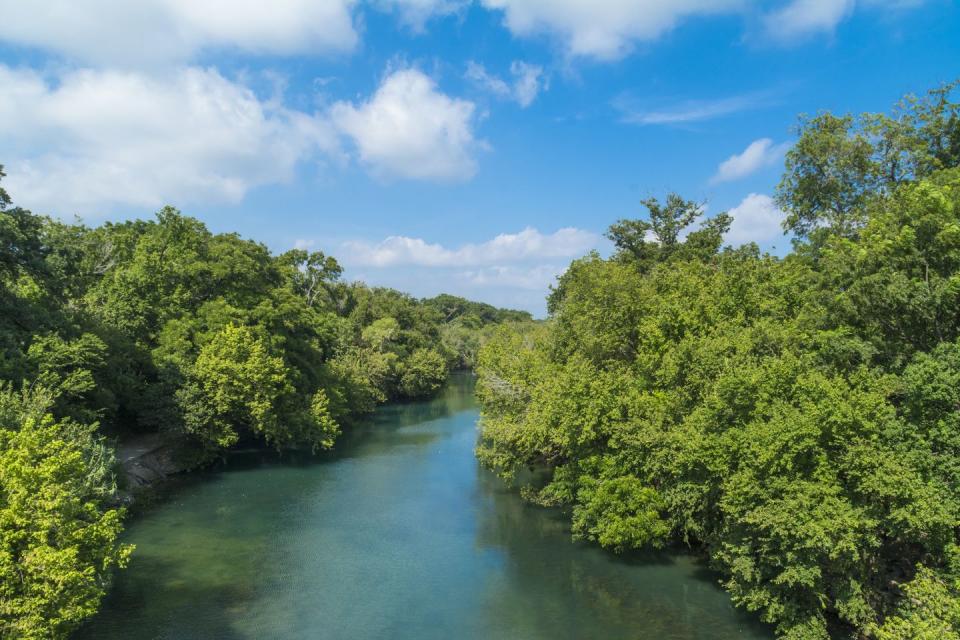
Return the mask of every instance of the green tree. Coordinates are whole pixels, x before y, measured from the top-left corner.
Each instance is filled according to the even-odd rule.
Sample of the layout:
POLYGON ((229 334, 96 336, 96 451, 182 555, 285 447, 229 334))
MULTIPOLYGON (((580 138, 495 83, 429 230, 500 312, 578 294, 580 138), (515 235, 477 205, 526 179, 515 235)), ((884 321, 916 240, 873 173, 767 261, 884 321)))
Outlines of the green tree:
POLYGON ((14 638, 64 638, 97 610, 98 604, 108 588, 113 568, 125 565, 132 548, 118 542, 124 511, 108 507, 114 494, 113 457, 95 431, 97 426, 57 420, 48 412, 54 395, 40 387, 22 393, 11 390, 9 383, 0 387, 0 636, 14 638))
POLYGON ((878 640, 960 640, 960 600, 956 587, 927 567, 920 566, 913 580, 902 586, 903 596, 896 611, 874 630, 873 636, 878 640))
POLYGON ((237 442, 239 436, 238 429, 245 429, 263 436, 269 442, 278 440, 281 427, 277 410, 282 396, 292 392, 282 359, 271 355, 264 343, 250 328, 228 324, 202 349, 187 374, 186 384, 177 392, 177 399, 182 411, 186 431, 208 446, 227 447, 237 442))
POLYGON ((960 316, 956 296, 960 181, 954 168, 872 191, 856 206, 857 232, 827 226, 784 259, 761 255, 756 248, 687 250, 692 233, 665 257, 652 246, 640 270, 633 253, 605 260, 594 254, 573 262, 551 295, 551 319, 530 329, 502 327, 480 351, 478 392, 482 408, 479 460, 509 480, 523 479, 520 493, 539 504, 568 506, 574 534, 620 551, 681 541, 705 550, 736 603, 776 625, 779 638, 823 640, 829 637, 953 637, 957 632, 956 549, 960 519, 960 446, 955 439, 960 382, 960 316))
POLYGON ((342 273, 342 268, 334 258, 321 252, 308 252, 297 248, 279 256, 280 263, 291 266, 294 289, 303 296, 309 307, 322 303, 331 309, 342 310, 342 292, 337 285, 342 273))
POLYGON ((447 364, 442 355, 434 349, 421 348, 416 350, 404 361, 399 379, 399 390, 402 395, 408 398, 423 398, 432 396, 441 388, 447 378, 447 364))
POLYGON ((921 98, 908 96, 898 104, 892 115, 866 113, 856 117, 850 115, 838 116, 825 112, 814 117, 801 119, 796 144, 786 154, 784 175, 777 189, 777 203, 787 213, 784 228, 803 238, 828 233, 852 238, 867 220, 867 208, 871 201, 893 193, 899 185, 928 176, 937 171, 960 166, 960 104, 950 100, 960 83, 954 82, 933 90, 921 98))
MULTIPOLYGON (((4 188, 0 185, 0 211, 4 210, 11 205, 12 201, 10 197, 4 188)), ((0 182, 6 175, 3 169, 3 165, 0 165, 0 182)))

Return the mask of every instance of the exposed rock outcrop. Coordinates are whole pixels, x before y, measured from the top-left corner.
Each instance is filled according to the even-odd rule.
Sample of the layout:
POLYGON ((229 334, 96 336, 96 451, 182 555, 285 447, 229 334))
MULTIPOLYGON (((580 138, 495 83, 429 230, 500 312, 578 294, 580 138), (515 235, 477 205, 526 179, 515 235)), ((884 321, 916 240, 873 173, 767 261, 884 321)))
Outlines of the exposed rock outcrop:
POLYGON ((121 500, 128 505, 133 502, 137 493, 150 489, 162 483, 172 476, 188 470, 188 466, 177 460, 174 446, 160 434, 145 434, 119 443, 117 449, 117 458, 124 476, 124 489, 121 493, 121 500))

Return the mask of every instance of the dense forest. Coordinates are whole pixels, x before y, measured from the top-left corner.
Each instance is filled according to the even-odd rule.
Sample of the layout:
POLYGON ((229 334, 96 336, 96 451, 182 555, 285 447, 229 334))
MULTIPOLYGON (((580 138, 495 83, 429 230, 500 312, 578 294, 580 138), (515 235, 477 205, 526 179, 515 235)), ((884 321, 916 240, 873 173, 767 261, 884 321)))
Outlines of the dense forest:
POLYGON ((646 201, 647 217, 614 223, 607 232, 617 251, 607 260, 594 253, 572 263, 550 293, 548 322, 501 329, 479 354, 482 439, 477 452, 482 462, 518 484, 533 502, 568 507, 574 535, 617 551, 688 544, 707 556, 737 605, 759 613, 787 639, 864 638, 891 640, 960 638, 960 199, 960 112, 954 84, 900 102, 891 114, 837 116, 826 112, 802 119, 776 195, 794 246, 785 258, 764 254, 755 245, 723 246, 730 219, 725 213, 702 220, 703 206, 676 195, 646 201))
POLYGON ((381 402, 429 397, 438 391, 452 369, 473 366, 478 349, 495 324, 531 320, 526 312, 509 311, 447 295, 421 301, 397 291, 344 282, 338 261, 321 253, 296 250, 273 256, 264 245, 229 234, 213 234, 200 222, 166 207, 151 221, 138 220, 95 227, 65 223, 15 207, 7 193, 0 188, 0 638, 62 638, 96 611, 114 569, 125 564, 132 550, 120 542, 125 510, 117 504, 118 473, 113 445, 143 433, 162 433, 189 467, 205 464, 241 440, 279 448, 327 449, 341 431, 381 402))

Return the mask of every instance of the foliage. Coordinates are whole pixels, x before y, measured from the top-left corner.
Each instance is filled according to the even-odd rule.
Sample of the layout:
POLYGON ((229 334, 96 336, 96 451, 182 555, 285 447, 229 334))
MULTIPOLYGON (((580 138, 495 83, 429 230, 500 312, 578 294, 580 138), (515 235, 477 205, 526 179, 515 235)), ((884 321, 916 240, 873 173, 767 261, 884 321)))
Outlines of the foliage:
POLYGON ((48 412, 54 396, 41 387, 19 393, 6 384, 0 387, 0 636, 35 639, 64 637, 95 611, 108 586, 113 566, 123 566, 132 548, 118 543, 123 511, 108 507, 114 490, 112 453, 95 434, 96 425, 83 425, 67 420, 57 420, 48 412))
POLYGON ((867 219, 866 209, 872 199, 890 193, 903 183, 924 178, 937 171, 960 165, 960 103, 950 100, 960 83, 956 81, 933 90, 923 97, 908 96, 899 103, 891 115, 869 113, 855 117, 850 115, 838 116, 824 112, 812 118, 802 118, 797 142, 787 154, 783 179, 778 187, 777 202, 787 213, 785 227, 801 236, 816 235, 817 229, 828 229, 830 233, 850 237, 867 219))
POLYGON ((957 640, 960 636, 960 602, 957 596, 957 587, 950 585, 933 571, 921 565, 913 579, 902 587, 903 597, 898 608, 874 633, 877 640, 957 640))
POLYGON ((755 246, 721 248, 729 219, 720 214, 691 231, 702 208, 671 193, 664 204, 645 200, 650 219, 617 221, 609 231, 618 251, 608 260, 594 253, 573 262, 549 295, 550 320, 540 325, 499 329, 480 352, 478 393, 483 407, 479 459, 509 480, 522 482, 522 494, 538 503, 570 507, 573 534, 618 551, 685 542, 707 554, 736 604, 760 613, 785 639, 808 640, 834 638, 951 638, 960 635, 960 539, 960 181, 957 106, 949 101, 952 84, 923 99, 907 99, 893 116, 836 117, 825 113, 806 123, 788 161, 779 196, 787 214, 787 228, 798 234, 794 252, 783 259, 761 254, 755 246))
POLYGON ((598 542, 602 545, 620 551, 628 548, 661 547, 670 533, 670 524, 660 516, 660 512, 666 509, 666 505, 655 489, 646 486, 635 476, 623 476, 616 478, 585 482, 577 497, 577 504, 572 517, 572 529, 575 536, 598 542))
POLYGON ((264 436, 268 442, 277 440, 280 427, 277 412, 282 396, 292 392, 292 387, 286 379, 286 370, 282 359, 270 356, 263 341, 255 336, 249 328, 227 325, 204 346, 187 373, 186 384, 177 392, 177 400, 183 412, 186 431, 210 446, 227 448, 238 441, 237 428, 244 428, 264 436))
POLYGON ((442 294, 432 298, 422 300, 424 305, 435 309, 442 313, 443 323, 449 323, 459 319, 467 326, 475 327, 500 324, 510 322, 528 322, 532 320, 530 312, 498 308, 486 303, 471 301, 464 298, 446 294, 442 294))
POLYGON ((441 354, 434 349, 421 348, 414 351, 405 362, 401 371, 398 386, 401 393, 407 398, 420 398, 433 396, 441 387, 447 378, 447 365, 441 354))
POLYGON ((728 230, 732 220, 728 214, 722 213, 703 222, 700 229, 689 232, 685 239, 681 239, 681 234, 703 214, 703 205, 685 199, 671 192, 662 206, 655 197, 641 201, 648 211, 649 221, 640 219, 623 219, 611 225, 606 235, 618 249, 617 258, 632 262, 643 270, 675 258, 688 258, 693 257, 706 258, 715 253, 721 247, 723 234, 728 230))

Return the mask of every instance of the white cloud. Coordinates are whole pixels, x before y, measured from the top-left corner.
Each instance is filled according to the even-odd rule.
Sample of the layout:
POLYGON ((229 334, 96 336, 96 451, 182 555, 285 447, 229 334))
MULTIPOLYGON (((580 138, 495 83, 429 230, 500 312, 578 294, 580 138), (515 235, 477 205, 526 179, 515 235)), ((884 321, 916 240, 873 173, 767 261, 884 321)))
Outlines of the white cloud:
POLYGON ((410 179, 463 180, 472 177, 477 170, 473 152, 485 144, 474 138, 475 106, 471 101, 450 97, 439 91, 434 81, 419 70, 410 68, 395 71, 385 77, 375 94, 368 100, 356 105, 346 102, 335 102, 330 111, 333 122, 340 131, 351 138, 356 147, 360 160, 375 174, 383 178, 397 177, 410 179))
POLYGON ((349 277, 360 277, 369 283, 394 287, 422 296, 431 296, 444 292, 453 292, 497 305, 528 309, 539 317, 545 314, 545 297, 549 286, 566 268, 572 258, 581 256, 605 242, 599 235, 578 228, 563 228, 547 235, 531 227, 517 233, 501 234, 485 242, 451 247, 417 238, 398 236, 389 237, 380 242, 345 242, 328 248, 345 267, 349 277))
POLYGON ((522 107, 527 107, 532 103, 540 91, 548 88, 547 82, 542 79, 543 73, 542 67, 536 65, 532 65, 521 61, 514 61, 511 65, 511 74, 515 77, 513 96, 522 107))
POLYGON ((480 0, 486 8, 503 11, 505 25, 516 36, 527 36, 545 33, 559 37, 568 55, 589 57, 604 60, 619 59, 631 51, 635 42, 655 40, 683 20, 696 16, 734 11, 745 5, 744 0, 621 0, 480 0))
POLYGON ((782 223, 784 218, 784 214, 770 197, 762 194, 751 193, 737 206, 727 212, 733 217, 731 226, 725 237, 726 242, 735 246, 751 242, 763 246, 783 237, 782 223))
POLYGON ((740 95, 708 100, 686 100, 658 107, 649 107, 628 96, 622 96, 615 101, 613 106, 622 112, 622 122, 643 125, 669 125, 708 120, 741 112, 767 107, 777 102, 774 93, 769 91, 758 91, 740 95))
POLYGON ((291 180, 299 163, 310 160, 340 164, 348 159, 340 144, 344 136, 354 142, 360 161, 379 177, 446 180, 470 178, 476 169, 473 153, 485 144, 473 135, 475 105, 439 92, 432 80, 417 70, 407 69, 388 74, 372 98, 358 105, 342 102, 312 114, 284 107, 281 97, 262 99, 243 83, 225 78, 217 70, 185 67, 158 73, 81 69, 48 78, 30 69, 13 69, 0 64, 0 146, 3 150, 10 189, 22 205, 59 214, 102 213, 119 205, 154 207, 171 202, 240 201, 252 187, 291 180))
POLYGON ((459 277, 476 286, 483 287, 520 289, 545 292, 551 284, 555 283, 557 276, 561 275, 566 269, 567 265, 545 264, 527 267, 519 266, 495 266, 460 272, 459 277))
POLYGON ((563 228, 551 234, 542 234, 537 230, 529 227, 516 234, 501 234, 486 242, 478 244, 467 244, 453 250, 436 243, 429 243, 422 239, 403 236, 391 236, 376 244, 361 242, 345 242, 340 253, 346 264, 362 266, 386 267, 402 265, 414 265, 434 267, 455 267, 512 264, 550 258, 570 258, 582 255, 599 242, 599 236, 590 232, 575 228, 563 228))
POLYGON ((862 0, 863 4, 872 8, 894 10, 904 10, 916 8, 926 3, 927 0, 862 0))
POLYGON ((775 40, 788 42, 819 33, 832 33, 841 21, 851 15, 856 4, 856 0, 792 0, 787 4, 764 18, 764 25, 769 37, 775 40))
POLYGON ((513 84, 509 83, 499 77, 488 72, 482 64, 471 61, 467 65, 465 77, 487 91, 501 98, 516 101, 521 107, 526 108, 534 101, 541 90, 549 87, 543 76, 543 68, 539 66, 520 61, 512 61, 510 71, 513 78, 513 84))
POLYGON ((711 179, 712 184, 740 179, 753 173, 760 169, 774 164, 781 159, 789 146, 789 143, 783 143, 775 146, 770 138, 762 138, 753 142, 741 153, 732 156, 720 164, 716 173, 711 179))
POLYGON ((434 17, 450 15, 458 13, 464 9, 470 4, 471 0, 374 0, 374 4, 383 10, 392 11, 398 14, 402 22, 416 32, 420 32, 424 30, 426 22, 434 17))
POLYGON ((186 68, 169 75, 146 76, 136 72, 76 70, 50 80, 31 70, 19 70, 0 65, 0 147, 4 148, 10 190, 22 205, 60 214, 93 212, 117 204, 153 207, 173 201, 239 201, 251 187, 289 180, 298 162, 320 153, 336 155, 336 135, 323 117, 290 110, 273 101, 261 100, 247 87, 227 79, 212 69, 186 68))
POLYGON ((470 60, 467 64, 467 69, 465 73, 466 78, 484 89, 502 98, 508 98, 512 97, 512 87, 505 81, 499 77, 489 73, 483 65, 470 60))
POLYGON ((186 61, 201 51, 213 48, 237 49, 253 53, 288 55, 297 53, 340 52, 353 50, 358 40, 351 13, 355 0, 274 0, 268 3, 251 0, 125 0, 46 0, 42 3, 19 0, 0 0, 0 40, 56 52, 88 63, 127 67, 186 61))

